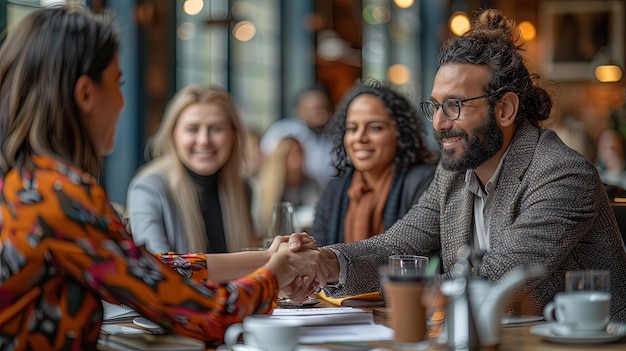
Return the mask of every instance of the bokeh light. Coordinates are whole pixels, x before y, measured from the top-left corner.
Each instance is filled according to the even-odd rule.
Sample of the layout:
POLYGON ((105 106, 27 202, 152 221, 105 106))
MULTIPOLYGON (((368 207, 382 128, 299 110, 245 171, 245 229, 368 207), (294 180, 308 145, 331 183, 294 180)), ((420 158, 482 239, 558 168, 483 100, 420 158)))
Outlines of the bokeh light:
POLYGON ((595 68, 595 75, 596 79, 600 82, 616 82, 622 79, 622 69, 616 65, 610 64, 608 65, 601 65, 595 68))
POLYGON ((524 40, 529 41, 533 40, 536 36, 536 29, 534 25, 534 24, 529 21, 523 21, 519 23, 518 27, 524 40))
POLYGON ((388 68, 387 75, 391 83, 396 84, 406 84, 409 80, 411 75, 410 71, 406 65, 400 64, 394 64, 388 68))
POLYGON ((196 15, 202 11, 204 4, 203 0, 186 0, 183 5, 183 9, 186 14, 191 15, 196 15))
POLYGON ((363 17, 364 21, 368 23, 373 25, 387 23, 391 18, 391 13, 388 8, 384 6, 375 5, 371 5, 364 8, 362 12, 363 17))
POLYGON ((178 26, 177 31, 177 37, 181 40, 189 40, 193 38, 195 34, 196 30, 196 25, 192 22, 183 22, 178 26))
POLYGON ((232 32, 233 36, 239 41, 243 42, 247 42, 251 40, 255 36, 256 32, 256 27, 252 22, 245 20, 238 22, 234 25, 232 32))
POLYGON ((470 20, 467 14, 459 11, 454 13, 450 18, 449 24, 450 30, 455 36, 460 36, 467 32, 470 28, 470 20))
POLYGON ((414 3, 414 0, 394 0, 394 3, 397 7, 402 8, 407 8, 411 7, 414 3))

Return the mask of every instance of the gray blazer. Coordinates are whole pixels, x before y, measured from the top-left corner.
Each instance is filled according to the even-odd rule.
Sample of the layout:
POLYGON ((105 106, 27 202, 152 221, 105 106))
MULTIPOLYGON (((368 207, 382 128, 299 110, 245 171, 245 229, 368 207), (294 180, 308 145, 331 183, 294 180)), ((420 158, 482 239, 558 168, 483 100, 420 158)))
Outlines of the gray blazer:
POLYGON ((188 242, 185 235, 185 231, 179 211, 171 195, 165 178, 156 172, 143 176, 137 176, 131 181, 127 195, 127 209, 129 216, 133 240, 138 245, 145 245, 148 251, 154 254, 172 251, 183 253, 189 252, 188 242))
MULTIPOLYGON (((626 322, 626 254, 608 198, 594 166, 579 154, 564 145, 553 131, 538 128, 524 122, 518 129, 503 163, 503 167, 496 189, 489 227, 490 250, 485 255, 478 274, 496 282, 515 266, 542 263, 548 274, 528 281, 514 292, 508 303, 508 311, 516 313, 542 315, 543 308, 558 292, 564 290, 564 275, 567 270, 588 269, 611 269, 612 306, 611 319, 626 322)), ((439 166, 430 187, 414 207, 383 234, 360 242, 330 246, 346 257, 347 264, 343 266, 345 285, 336 290, 328 289, 335 297, 380 290, 379 282, 375 273, 377 266, 385 263, 389 255, 396 253, 428 255, 441 248, 444 273, 436 279, 449 278, 460 248, 471 241, 473 224, 473 196, 465 187, 465 172, 446 171, 439 166)))

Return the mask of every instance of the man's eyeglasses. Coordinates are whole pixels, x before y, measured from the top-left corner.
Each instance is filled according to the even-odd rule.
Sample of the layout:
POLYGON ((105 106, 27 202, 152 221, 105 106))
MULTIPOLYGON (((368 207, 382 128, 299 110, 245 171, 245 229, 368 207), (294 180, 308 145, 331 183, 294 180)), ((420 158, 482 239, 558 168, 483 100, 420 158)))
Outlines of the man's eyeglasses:
POLYGON ((428 121, 433 122, 435 114, 439 108, 443 109, 444 116, 448 119, 452 121, 459 119, 461 110, 461 108, 465 102, 485 98, 489 98, 494 96, 501 92, 501 88, 492 93, 470 98, 464 99, 447 99, 440 103, 428 100, 421 102, 420 106, 428 121))

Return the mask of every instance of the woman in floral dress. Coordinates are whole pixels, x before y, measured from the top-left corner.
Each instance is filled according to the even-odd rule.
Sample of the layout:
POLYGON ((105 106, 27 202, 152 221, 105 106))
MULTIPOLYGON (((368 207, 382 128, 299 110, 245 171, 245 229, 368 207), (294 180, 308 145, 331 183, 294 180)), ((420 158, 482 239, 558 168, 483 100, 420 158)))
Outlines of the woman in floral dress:
MULTIPOLYGON (((94 15, 79 4, 35 10, 11 29, 0 52, 0 350, 95 350, 103 315, 102 300, 129 306, 173 333, 208 341, 222 340, 225 327, 252 313, 268 313, 273 307, 280 288, 308 287, 308 278, 296 278, 298 269, 313 270, 284 244, 274 246, 277 253, 255 261, 261 268, 253 270, 246 261, 239 273, 252 272, 240 278, 222 284, 203 279, 187 279, 133 242, 111 206, 106 194, 95 178, 101 173, 102 157, 113 149, 116 123, 124 103, 120 88, 122 77, 117 58, 119 37, 109 15, 94 15)), ((201 269, 193 276, 209 278, 204 255, 192 255, 196 263, 187 267, 201 269)), ((303 254, 314 255, 315 250, 307 250, 303 254)), ((163 258, 176 262, 177 256, 163 258)))

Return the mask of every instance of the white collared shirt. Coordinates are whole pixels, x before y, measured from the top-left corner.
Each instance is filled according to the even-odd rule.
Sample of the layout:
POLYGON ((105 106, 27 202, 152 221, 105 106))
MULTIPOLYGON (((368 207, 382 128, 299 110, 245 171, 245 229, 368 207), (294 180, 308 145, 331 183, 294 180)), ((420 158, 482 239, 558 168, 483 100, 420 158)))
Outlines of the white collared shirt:
POLYGON ((477 175, 473 169, 467 170, 465 180, 465 188, 475 195, 474 202, 473 248, 483 250, 489 250, 489 232, 490 210, 493 204, 494 192, 497 183, 502 169, 503 162, 508 152, 508 147, 500 161, 494 173, 483 189, 477 175))

